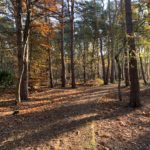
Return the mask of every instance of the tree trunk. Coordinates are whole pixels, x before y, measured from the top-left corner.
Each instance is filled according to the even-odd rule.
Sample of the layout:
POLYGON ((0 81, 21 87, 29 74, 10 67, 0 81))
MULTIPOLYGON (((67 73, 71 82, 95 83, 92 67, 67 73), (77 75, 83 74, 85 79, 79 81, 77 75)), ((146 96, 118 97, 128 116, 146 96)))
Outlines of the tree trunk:
POLYGON ((144 71, 143 64, 142 56, 139 54, 140 61, 141 69, 142 76, 145 86, 147 83, 144 71))
POLYGON ((48 49, 49 61, 48 59, 49 63, 49 87, 52 88, 54 87, 53 82, 52 68, 52 64, 51 55, 51 49, 50 48, 48 49))
POLYGON ((122 101, 122 97, 121 88, 121 67, 119 59, 119 56, 121 52, 121 49, 115 57, 116 62, 118 67, 118 96, 120 101, 122 101))
POLYGON ((64 0, 62 0, 62 4, 61 17, 61 67, 62 65, 61 72, 61 77, 62 87, 65 87, 66 86, 66 82, 65 67, 65 60, 64 56, 65 58, 64 53, 64 0))
POLYGON ((24 64, 24 69, 22 79, 20 93, 21 100, 26 100, 24 101, 28 100, 29 91, 28 90, 29 76, 29 36, 28 34, 28 38, 26 42, 25 51, 25 56, 22 57, 26 57, 24 59, 23 66, 24 64))
POLYGON ((113 38, 110 39, 112 39, 111 42, 112 43, 111 46, 111 68, 110 79, 110 83, 114 83, 115 79, 115 66, 114 55, 113 42, 113 38))
POLYGON ((137 61, 136 54, 135 41, 133 31, 132 15, 131 4, 131 0, 125 0, 125 4, 126 18, 126 25, 128 37, 129 51, 129 64, 130 80, 130 101, 129 106, 133 107, 137 107, 140 106, 140 98, 139 94, 140 90, 138 76, 137 61))
POLYGON ((111 16, 111 11, 110 7, 111 3, 110 5, 110 0, 108 0, 108 10, 109 24, 109 34, 111 42, 110 45, 111 52, 110 50, 111 59, 111 63, 110 78, 110 83, 114 83, 115 75, 115 64, 114 51, 114 47, 113 34, 113 30, 111 16))
POLYGON ((83 60, 83 73, 84 85, 86 82, 86 46, 85 45, 86 45, 84 41, 84 46, 83 60))
POLYGON ((30 15, 30 11, 29 9, 30 5, 30 1, 28 1, 26 2, 27 8, 27 13, 25 25, 24 30, 23 32, 22 23, 22 15, 21 17, 22 9, 22 1, 16 1, 17 7, 16 6, 17 14, 16 20, 17 34, 17 41, 18 59, 18 78, 17 89, 17 93, 16 97, 18 102, 21 102, 23 100, 28 100, 28 69, 29 51, 29 33, 30 15))
POLYGON ((20 80, 21 74, 23 63, 23 41, 22 26, 22 20, 21 22, 22 18, 21 16, 22 10, 22 1, 18 1, 20 0, 16 1, 16 13, 17 15, 16 20, 17 36, 17 44, 18 60, 18 78, 16 98, 18 102, 21 102, 21 84, 20 80))
POLYGON ((129 73, 128 60, 128 53, 126 48, 125 47, 124 55, 125 59, 123 60, 125 61, 124 66, 125 82, 125 85, 126 87, 129 86, 129 73))
POLYGON ((74 62, 74 0, 71 0, 71 10, 70 19, 70 23, 71 33, 70 31, 71 35, 71 42, 70 46, 71 54, 71 74, 72 84, 72 88, 76 88, 75 77, 74 62))
POLYGON ((106 72, 106 86, 109 82, 110 70, 110 52, 109 48, 110 44, 109 37, 108 38, 108 48, 107 61, 108 64, 106 72))
POLYGON ((106 75, 105 62, 103 52, 103 46, 102 37, 100 35, 100 52, 102 64, 102 68, 103 76, 104 85, 108 84, 107 83, 106 79, 106 75))

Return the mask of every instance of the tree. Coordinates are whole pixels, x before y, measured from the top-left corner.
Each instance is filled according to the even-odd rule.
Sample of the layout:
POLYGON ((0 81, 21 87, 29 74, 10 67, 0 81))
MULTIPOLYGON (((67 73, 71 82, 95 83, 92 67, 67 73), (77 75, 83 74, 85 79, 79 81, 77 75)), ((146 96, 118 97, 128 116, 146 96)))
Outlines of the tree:
POLYGON ((24 1, 21 1, 17 0, 15 5, 14 3, 14 5, 16 8, 16 19, 17 35, 17 39, 18 57, 18 66, 19 70, 17 90, 17 101, 21 102, 23 100, 28 100, 28 70, 29 52, 29 37, 31 18, 31 1, 29 0, 25 1, 25 9, 26 13, 24 25, 22 23, 22 22, 24 18, 23 14, 22 14, 24 10, 23 9, 23 5, 24 1), (23 27, 24 26, 24 29, 23 27))
POLYGON ((61 15, 60 19, 61 29, 61 67, 62 65, 61 70, 61 77, 62 87, 65 87, 66 86, 66 82, 65 67, 65 60, 64 56, 65 58, 64 49, 64 0, 62 0, 61 4, 62 2, 61 7, 61 15))
POLYGON ((137 53, 136 54, 135 42, 133 30, 132 15, 131 4, 131 0, 125 0, 125 4, 126 18, 126 29, 128 38, 129 52, 129 64, 130 80, 130 84, 131 82, 130 89, 130 101, 129 106, 133 107, 137 107, 140 106, 140 99, 139 92, 140 92, 138 76, 137 61, 136 55, 137 53))
POLYGON ((76 87, 75 78, 75 71, 74 67, 75 69, 74 64, 74 0, 69 0, 71 1, 68 0, 68 10, 70 21, 70 52, 71 66, 71 81, 72 79, 71 83, 73 89, 74 88, 76 87))

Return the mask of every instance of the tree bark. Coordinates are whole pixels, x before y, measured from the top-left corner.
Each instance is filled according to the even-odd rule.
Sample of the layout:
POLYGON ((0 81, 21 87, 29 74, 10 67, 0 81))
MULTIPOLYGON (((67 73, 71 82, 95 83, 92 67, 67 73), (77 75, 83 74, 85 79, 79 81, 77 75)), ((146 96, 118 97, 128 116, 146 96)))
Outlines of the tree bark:
POLYGON ((139 52, 140 63, 141 67, 141 70, 142 76, 145 86, 147 83, 144 71, 143 64, 143 63, 142 57, 139 52))
POLYGON ((106 75, 106 86, 109 82, 110 70, 110 50, 109 49, 110 45, 110 41, 108 36, 108 49, 107 60, 108 66, 107 64, 106 75))
MULTIPOLYGON (((21 100, 21 82, 20 80, 21 74, 23 63, 23 41, 22 26, 22 19, 21 15, 22 11, 22 1, 17 0, 16 3, 16 22, 17 34, 16 32, 17 36, 17 45, 18 61, 18 80, 16 92, 17 92, 16 94, 16 98, 19 103, 21 100)), ((15 8, 15 3, 14 6, 15 8)))
POLYGON ((130 101, 129 106, 133 107, 137 107, 140 106, 140 95, 139 97, 140 90, 138 76, 137 61, 136 54, 135 41, 133 31, 132 15, 131 4, 131 0, 125 0, 125 4, 126 18, 126 28, 128 37, 129 51, 129 64, 130 80, 130 101))
POLYGON ((110 5, 110 0, 108 0, 108 10, 109 24, 109 32, 110 39, 111 41, 110 46, 111 52, 110 50, 111 60, 110 58, 111 62, 110 79, 110 83, 114 83, 115 75, 115 64, 114 51, 114 47, 113 34, 113 30, 111 16, 111 11, 110 7, 111 3, 110 5))
POLYGON ((126 87, 129 86, 129 72, 128 59, 128 53, 126 48, 125 47, 124 55, 125 59, 124 57, 125 64, 124 62, 124 67, 125 81, 125 85, 126 87))
POLYGON ((70 34, 71 38, 70 48, 71 52, 70 54, 71 56, 70 55, 71 59, 71 74, 72 84, 72 88, 76 88, 75 77, 74 61, 74 0, 71 0, 71 8, 70 19, 70 23, 71 33, 70 31, 71 36, 70 34))
POLYGON ((54 87, 53 82, 52 68, 52 64, 51 55, 51 49, 49 47, 48 52, 49 58, 48 56, 49 60, 48 58, 49 64, 49 87, 52 88, 54 87))
POLYGON ((22 1, 17 0, 16 3, 16 12, 17 16, 16 19, 17 37, 17 41, 18 59, 18 78, 17 89, 17 93, 16 98, 18 102, 21 102, 23 100, 28 100, 28 69, 29 51, 29 34, 30 16, 30 0, 26 1, 26 7, 27 5, 26 12, 27 12, 26 16, 26 20, 24 29, 23 30, 22 19, 22 1))
POLYGON ((116 62, 118 67, 118 96, 120 101, 122 101, 122 97, 121 88, 121 69, 122 71, 119 59, 119 55, 120 55, 122 49, 120 49, 120 51, 118 53, 115 57, 116 62))
POLYGON ((83 45, 84 43, 84 48, 83 57, 83 73, 84 85, 86 82, 86 46, 85 45, 86 45, 84 41, 83 45))
POLYGON ((106 79, 106 75, 105 62, 103 52, 103 43, 101 35, 100 38, 100 52, 102 64, 103 77, 104 85, 108 84, 107 83, 106 79))
POLYGON ((65 58, 64 53, 64 0, 62 0, 61 16, 61 67, 62 65, 61 72, 61 77, 62 87, 65 87, 66 85, 66 81, 65 66, 65 60, 64 56, 65 58))

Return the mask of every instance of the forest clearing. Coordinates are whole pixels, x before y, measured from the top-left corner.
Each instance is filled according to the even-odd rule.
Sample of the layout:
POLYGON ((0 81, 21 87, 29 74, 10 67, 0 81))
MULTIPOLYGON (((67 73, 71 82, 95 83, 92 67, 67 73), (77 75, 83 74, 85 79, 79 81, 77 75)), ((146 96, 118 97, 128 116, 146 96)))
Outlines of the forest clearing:
POLYGON ((0 125, 1 126, 0 133, 1 138, 0 143, 0 149, 25 149, 60 150, 80 150, 84 149, 91 150, 111 150, 109 149, 118 150, 150 150, 150 105, 149 101, 150 93, 150 89, 142 88, 141 92, 143 107, 135 110, 131 108, 127 107, 128 101, 128 89, 124 89, 124 98, 122 102, 118 102, 116 93, 117 85, 106 85, 108 86, 96 87, 80 87, 76 89, 57 89, 35 92, 32 94, 29 102, 24 102, 20 104, 20 113, 16 116, 12 116, 13 108, 10 104, 14 102, 11 97, 15 96, 10 93, 4 95, 3 103, 0 103, 1 108, 0 125))
POLYGON ((150 4, 149 0, 0 0, 0 150, 150 150, 150 4))

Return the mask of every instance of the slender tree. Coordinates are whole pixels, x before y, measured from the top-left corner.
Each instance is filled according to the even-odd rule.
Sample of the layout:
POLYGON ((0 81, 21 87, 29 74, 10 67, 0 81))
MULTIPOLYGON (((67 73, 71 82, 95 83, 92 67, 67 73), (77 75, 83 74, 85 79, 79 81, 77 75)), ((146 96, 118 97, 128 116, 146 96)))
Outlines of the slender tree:
POLYGON ((27 0, 25 4, 26 4, 26 15, 25 17, 26 19, 24 23, 24 29, 23 27, 23 23, 22 21, 24 16, 22 14, 22 6, 23 8, 22 2, 21 0, 17 0, 15 5, 14 3, 13 3, 16 9, 16 18, 17 36, 17 40, 18 58, 18 72, 19 70, 18 77, 17 94, 17 101, 28 100, 28 70, 29 52, 29 41, 30 23, 30 11, 31 1, 29 0, 27 0))
POLYGON ((61 24, 61 77, 62 87, 65 87, 66 86, 66 82, 65 67, 65 62, 64 47, 64 0, 62 0, 61 16, 60 20, 61 24))
POLYGON ((107 83, 106 76, 106 74, 105 61, 103 53, 103 42, 101 32, 100 35, 100 52, 102 64, 102 69, 103 77, 104 85, 108 84, 107 83))
POLYGON ((72 88, 75 88, 76 87, 75 78, 75 74, 74 59, 74 0, 69 0, 71 1, 68 0, 68 11, 70 19, 70 52, 71 66, 71 82, 72 88))
POLYGON ((130 89, 130 101, 129 105, 132 107, 136 107, 140 106, 140 99, 139 92, 140 92, 138 76, 137 61, 135 42, 133 31, 132 15, 131 4, 131 0, 125 0, 125 4, 126 18, 126 29, 128 38, 129 52, 129 64, 130 80, 130 84, 131 82, 130 89))

